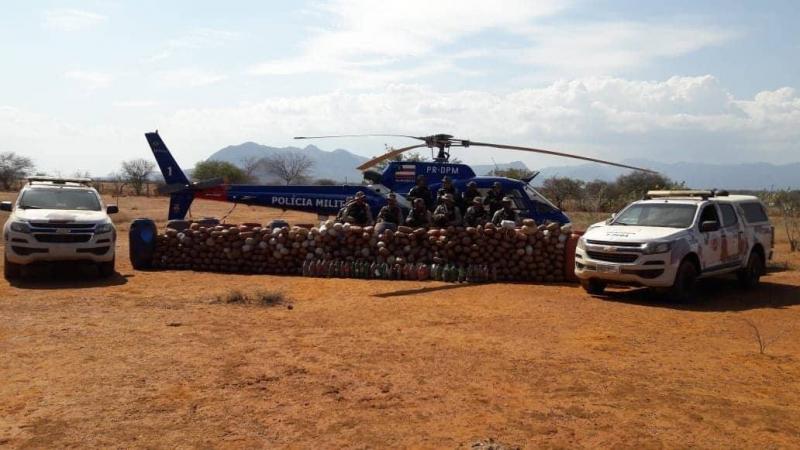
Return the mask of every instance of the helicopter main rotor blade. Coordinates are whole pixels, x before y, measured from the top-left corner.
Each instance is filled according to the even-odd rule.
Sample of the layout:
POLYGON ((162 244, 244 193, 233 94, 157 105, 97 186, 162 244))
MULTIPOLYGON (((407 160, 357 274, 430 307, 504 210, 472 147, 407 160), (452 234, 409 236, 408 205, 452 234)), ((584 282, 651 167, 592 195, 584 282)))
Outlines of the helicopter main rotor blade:
POLYGON ((411 146, 393 150, 372 159, 368 161, 357 167, 358 170, 365 170, 374 166, 388 159, 396 157, 406 151, 418 148, 427 147, 427 144, 419 144, 411 146))
POLYGON ((420 137, 407 135, 393 134, 352 134, 348 135, 335 135, 313 136, 297 136, 293 139, 309 139, 332 138, 338 138, 361 137, 402 137, 420 140, 425 140, 425 137, 420 137))
POLYGON ((658 172, 653 170, 619 163, 572 154, 548 150, 533 148, 507 145, 486 143, 470 141, 470 146, 479 146, 515 150, 526 151, 577 159, 604 164, 610 165, 618 167, 636 170, 649 173, 657 174, 658 172))

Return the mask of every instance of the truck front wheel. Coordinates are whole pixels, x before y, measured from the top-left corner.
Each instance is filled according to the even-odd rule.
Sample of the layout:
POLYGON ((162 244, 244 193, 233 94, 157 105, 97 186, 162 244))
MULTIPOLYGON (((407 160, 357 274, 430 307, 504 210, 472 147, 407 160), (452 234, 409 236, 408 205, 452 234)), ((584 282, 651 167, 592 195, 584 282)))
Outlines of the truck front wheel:
POLYGON ((698 270, 694 263, 689 260, 684 260, 680 265, 677 271, 673 285, 667 290, 667 298, 671 301, 681 303, 687 303, 694 299, 696 282, 698 274, 698 270))
POLYGON ((98 273, 101 278, 108 278, 115 274, 115 261, 113 258, 111 261, 98 263, 97 270, 98 268, 98 273))
POLYGON ((606 287, 606 283, 595 279, 583 280, 583 278, 580 282, 581 285, 586 292, 592 295, 600 295, 604 293, 606 287))
POLYGON ((21 273, 21 265, 15 263, 9 262, 7 256, 4 255, 4 277, 8 280, 12 280, 20 277, 21 273))

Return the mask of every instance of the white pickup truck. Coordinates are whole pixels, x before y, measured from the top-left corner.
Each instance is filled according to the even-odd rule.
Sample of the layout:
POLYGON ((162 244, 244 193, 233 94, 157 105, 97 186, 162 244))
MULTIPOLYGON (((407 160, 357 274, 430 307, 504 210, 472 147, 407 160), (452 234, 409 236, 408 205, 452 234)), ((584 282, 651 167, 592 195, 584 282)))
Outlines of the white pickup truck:
POLYGON ((105 206, 97 191, 90 186, 91 180, 82 178, 31 177, 19 193, 15 205, 8 201, 0 202, 0 210, 11 212, 3 228, 4 254, 4 274, 7 279, 19 278, 24 266, 38 262, 75 261, 85 261, 97 264, 99 276, 106 277, 114 275, 116 230, 109 216, 119 211, 116 205, 105 206))
POLYGON ((741 283, 747 288, 756 285, 772 255, 774 240, 774 228, 769 220, 764 206, 756 196, 730 195, 723 191, 650 191, 643 200, 631 203, 607 221, 591 225, 577 243, 575 262, 575 273, 584 289, 591 294, 601 294, 608 284, 615 284, 653 287, 665 292, 670 299, 677 301, 692 300, 695 281, 700 278, 736 272, 741 283))

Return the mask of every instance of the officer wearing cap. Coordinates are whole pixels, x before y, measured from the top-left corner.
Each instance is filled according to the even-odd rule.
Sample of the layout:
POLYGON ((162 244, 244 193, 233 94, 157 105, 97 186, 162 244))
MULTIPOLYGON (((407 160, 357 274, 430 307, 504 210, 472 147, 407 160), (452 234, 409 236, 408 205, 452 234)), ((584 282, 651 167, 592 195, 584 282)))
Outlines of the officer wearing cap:
POLYGON ((379 212, 377 219, 377 223, 391 223, 400 226, 403 222, 403 216, 401 208, 397 205, 396 193, 389 193, 387 201, 387 205, 383 206, 379 212))
POLYGON ((339 210, 336 217, 335 222, 342 223, 346 222, 346 217, 347 210, 350 204, 355 199, 351 196, 346 196, 344 204, 339 210))
POLYGON ((504 196, 501 183, 497 181, 493 183, 492 189, 485 195, 484 204, 488 206, 490 215, 495 215, 493 214, 504 206, 502 200, 504 196))
POLYGON ((431 193, 427 185, 427 181, 424 175, 419 175, 416 180, 416 184, 409 192, 407 196, 408 200, 413 202, 413 200, 418 198, 423 199, 427 209, 431 210, 432 202, 431 193))
POLYGON ((462 220, 460 212, 455 205, 455 200, 452 194, 448 193, 443 196, 443 201, 436 209, 433 214, 434 225, 442 227, 451 226, 458 226, 461 224, 462 220))
POLYGON ((477 187, 477 183, 475 181, 471 181, 467 183, 467 188, 462 194, 461 205, 462 203, 463 208, 467 208, 467 209, 473 205, 473 199, 476 197, 480 197, 480 193, 477 187))
POLYGON ((345 214, 346 222, 356 225, 363 226, 372 225, 373 221, 372 214, 369 207, 366 202, 366 196, 363 191, 358 191, 355 195, 354 201, 351 202, 347 207, 345 214))
POLYGON ((482 199, 478 196, 472 198, 472 205, 467 209, 463 218, 465 225, 474 227, 480 225, 484 225, 488 222, 490 218, 488 213, 483 205, 482 199))
POLYGON ((426 227, 430 227, 432 223, 432 215, 421 198, 416 198, 413 202, 412 208, 405 221, 405 225, 413 228, 426 227))
POLYGON ((513 221, 516 225, 520 225, 521 221, 518 213, 513 208, 513 199, 507 196, 502 198, 502 208, 495 212, 492 218, 492 223, 496 225, 501 225, 502 221, 513 221))

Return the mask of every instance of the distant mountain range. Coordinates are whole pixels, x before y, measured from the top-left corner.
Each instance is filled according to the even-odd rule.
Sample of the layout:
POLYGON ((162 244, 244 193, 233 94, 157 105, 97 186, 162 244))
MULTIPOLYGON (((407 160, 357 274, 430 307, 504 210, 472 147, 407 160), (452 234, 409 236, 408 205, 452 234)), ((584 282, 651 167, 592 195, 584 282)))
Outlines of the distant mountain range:
MULTIPOLYGON (((779 165, 764 163, 716 164, 683 162, 673 163, 662 163, 646 160, 625 160, 624 163, 656 170, 676 181, 685 181, 687 186, 697 188, 752 189, 787 188, 800 188, 800 163, 779 165)), ((226 161, 236 165, 241 165, 243 160, 252 157, 260 158, 288 151, 293 152, 304 152, 314 163, 311 176, 316 179, 325 178, 343 182, 359 183, 362 179, 361 173, 355 168, 368 159, 343 149, 324 151, 313 145, 309 145, 304 148, 294 147, 275 148, 251 142, 226 147, 212 154, 208 159, 226 161)), ((534 184, 539 184, 544 180, 553 176, 576 178, 587 181, 597 179, 611 181, 628 170, 598 164, 588 163, 579 165, 546 167, 538 169, 541 173, 534 179, 534 184)), ((509 163, 471 166, 477 175, 485 175, 495 168, 505 169, 510 167, 528 169, 525 163, 517 160, 509 163)), ((276 181, 265 178, 263 182, 276 181)))

